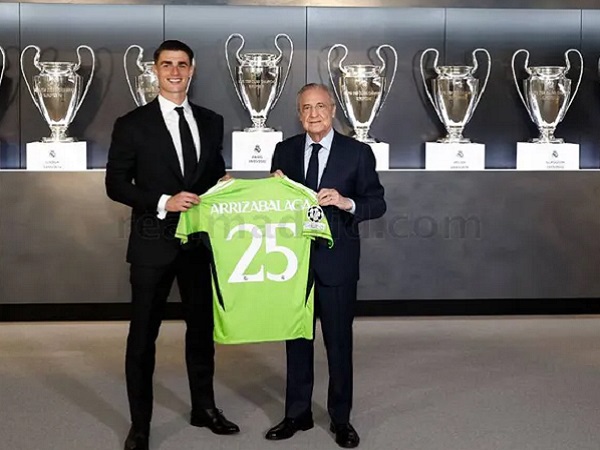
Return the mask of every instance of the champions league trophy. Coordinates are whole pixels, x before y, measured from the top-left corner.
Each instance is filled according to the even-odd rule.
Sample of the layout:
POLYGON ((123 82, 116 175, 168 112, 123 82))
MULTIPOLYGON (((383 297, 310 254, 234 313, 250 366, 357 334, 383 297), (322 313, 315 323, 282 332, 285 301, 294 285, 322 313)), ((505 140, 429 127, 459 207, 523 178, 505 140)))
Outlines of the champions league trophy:
POLYGON ((22 51, 20 60, 22 74, 29 92, 34 103, 51 129, 51 136, 39 142, 27 143, 27 170, 83 170, 87 169, 86 142, 77 142, 72 138, 67 136, 67 129, 73 120, 86 96, 92 81, 95 68, 95 56, 93 50, 85 45, 80 45, 77 50, 78 63, 64 62, 40 62, 40 48, 34 45, 29 45, 22 51), (81 65, 81 49, 87 50, 91 55, 92 63, 88 82, 82 90, 82 77, 76 73, 81 65), (33 64, 40 74, 32 76, 33 90, 25 71, 24 60, 25 53, 31 48, 36 49, 33 64))
POLYGON ((138 107, 145 105, 156 98, 159 92, 159 87, 158 78, 153 69, 154 65, 154 61, 143 61, 144 49, 140 46, 134 44, 127 48, 123 58, 123 65, 128 86, 135 103, 138 107), (138 49, 138 55, 135 62, 139 72, 133 79, 133 85, 131 82, 131 77, 128 70, 128 54, 133 49, 138 49))
POLYGON ((583 57, 577 49, 570 49, 565 52, 565 66, 529 66, 529 52, 525 49, 519 49, 512 55, 511 66, 514 81, 518 94, 530 117, 538 128, 540 135, 528 143, 521 142, 517 143, 517 169, 536 170, 549 170, 564 169, 575 170, 579 169, 579 144, 565 144, 563 140, 554 136, 555 129, 562 120, 570 107, 580 86, 583 74, 583 57), (579 75, 575 89, 572 91, 572 81, 566 76, 571 67, 569 53, 575 53, 578 57, 580 64, 579 75), (516 58, 521 53, 525 54, 524 68, 529 76, 522 82, 522 90, 516 74, 515 65, 516 58))
POLYGON ((468 138, 463 137, 463 129, 469 121, 478 105, 487 85, 491 70, 491 57, 487 49, 477 48, 472 53, 472 65, 438 65, 439 51, 434 48, 427 48, 420 56, 420 71, 424 89, 438 117, 448 132, 446 137, 438 139, 437 143, 429 142, 425 143, 426 151, 426 169, 441 170, 483 170, 485 166, 485 146, 481 144, 472 144, 468 138), (487 69, 482 83, 474 76, 480 66, 477 57, 477 53, 483 53, 487 61, 487 69), (437 76, 431 79, 431 89, 426 76, 425 58, 430 53, 434 53, 433 69, 437 76))
POLYGON ((237 95, 244 108, 249 112, 252 122, 252 126, 241 131, 233 132, 232 141, 232 170, 269 170, 272 156, 276 144, 283 139, 283 134, 265 126, 266 120, 269 112, 273 109, 280 97, 290 72, 293 56, 293 42, 287 34, 280 33, 273 39, 278 54, 261 52, 241 53, 246 41, 240 33, 234 33, 229 36, 225 44, 225 56, 229 73, 237 95), (278 43, 281 38, 287 40, 290 46, 290 54, 284 76, 280 66, 283 58, 283 52, 278 43), (241 43, 235 54, 237 65, 233 71, 230 60, 229 43, 235 38, 241 39, 241 43))
POLYGON ((4 50, 1 46, 0 49, 1 62, 0 75, 0 86, 2 81, 6 65, 6 55, 4 50))
POLYGON ((346 117, 353 127, 356 139, 369 144, 375 153, 377 170, 384 170, 389 168, 389 144, 378 142, 369 135, 369 130, 373 121, 383 106, 391 90, 397 69, 398 58, 396 50, 389 44, 380 45, 375 52, 382 66, 360 64, 342 65, 348 54, 348 48, 342 44, 335 44, 329 49, 327 57, 327 67, 332 87, 338 101, 346 117), (339 83, 335 82, 332 69, 332 52, 337 48, 342 48, 344 53, 338 64, 341 74, 338 78, 339 83), (380 52, 385 48, 389 49, 393 55, 394 59, 393 69, 389 78, 389 82, 386 87, 386 82, 389 74, 386 68, 386 63, 380 52))

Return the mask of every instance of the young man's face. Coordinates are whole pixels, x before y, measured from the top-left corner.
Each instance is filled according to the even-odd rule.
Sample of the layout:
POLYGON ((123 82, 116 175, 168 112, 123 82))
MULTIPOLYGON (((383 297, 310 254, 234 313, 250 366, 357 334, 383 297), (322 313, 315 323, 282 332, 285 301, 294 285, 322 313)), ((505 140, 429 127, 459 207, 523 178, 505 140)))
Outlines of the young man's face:
POLYGON ((177 50, 163 50, 159 55, 159 57, 154 66, 155 73, 157 74, 159 82, 160 92, 165 98, 184 95, 186 94, 189 81, 194 71, 194 67, 186 52, 177 50))

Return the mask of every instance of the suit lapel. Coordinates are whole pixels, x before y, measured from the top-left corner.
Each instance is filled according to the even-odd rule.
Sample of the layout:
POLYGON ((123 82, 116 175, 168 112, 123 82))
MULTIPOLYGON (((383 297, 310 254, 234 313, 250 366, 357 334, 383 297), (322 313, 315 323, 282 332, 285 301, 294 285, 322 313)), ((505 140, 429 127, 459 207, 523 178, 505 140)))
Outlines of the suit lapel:
POLYGON ((150 103, 151 107, 151 119, 148 123, 152 124, 153 130, 156 135, 161 155, 164 159, 167 165, 178 179, 183 183, 183 176, 172 137, 167 127, 163 117, 158 99, 157 98, 150 103))
POLYGON ((200 177, 205 169, 209 154, 210 144, 209 135, 211 131, 208 126, 207 121, 202 119, 201 115, 195 105, 191 105, 195 120, 198 128, 200 140, 200 158, 194 174, 192 184, 196 182, 200 177))
POLYGON ((302 184, 305 184, 305 153, 306 134, 298 135, 298 139, 294 142, 294 146, 293 150, 290 155, 292 159, 290 167, 292 169, 285 175, 293 180, 302 184))
POLYGON ((338 146, 339 139, 337 138, 338 134, 334 129, 334 134, 328 159, 321 178, 319 185, 319 190, 322 186, 329 187, 335 186, 335 183, 333 182, 334 174, 337 172, 336 167, 339 167, 343 165, 343 153, 342 149, 338 146))

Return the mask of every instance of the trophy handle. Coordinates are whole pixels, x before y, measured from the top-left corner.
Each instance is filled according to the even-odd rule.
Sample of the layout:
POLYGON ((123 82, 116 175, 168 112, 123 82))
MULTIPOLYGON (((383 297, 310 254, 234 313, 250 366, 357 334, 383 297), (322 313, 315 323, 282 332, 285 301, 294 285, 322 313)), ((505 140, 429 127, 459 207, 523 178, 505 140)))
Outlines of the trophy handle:
POLYGON ((80 100, 75 108, 74 115, 78 112, 87 94, 93 78, 95 70, 95 55, 93 49, 86 45, 81 45, 77 47, 76 53, 78 57, 78 61, 75 67, 74 71, 76 71, 80 68, 81 64, 81 56, 80 52, 82 48, 88 50, 91 55, 92 59, 92 65, 90 75, 84 91, 80 100))
POLYGON ((31 48, 35 49, 36 53, 34 57, 33 62, 34 66, 41 72, 42 69, 39 60, 41 51, 40 48, 35 45, 30 45, 25 47, 21 53, 20 60, 21 71, 28 90, 32 99, 32 100, 40 113, 43 117, 43 113, 41 107, 34 94, 30 84, 26 75, 26 72, 24 68, 24 56, 27 51, 31 48))
POLYGON ((425 70, 424 63, 426 54, 433 52, 435 55, 433 65, 436 69, 438 65, 439 55, 439 51, 434 48, 428 48, 422 52, 420 59, 420 68, 422 80, 425 92, 435 110, 438 117, 442 123, 445 123, 428 87, 427 82, 425 75, 425 70))
POLYGON ((335 83, 334 80, 331 68, 331 54, 335 48, 339 47, 344 49, 344 55, 339 61, 338 65, 342 73, 347 73, 342 64, 348 54, 348 48, 343 44, 336 44, 329 49, 327 57, 327 68, 333 91, 344 114, 348 117, 346 109, 342 101, 335 83))
POLYGON ((6 64, 6 55, 2 47, 0 47, 0 54, 2 57, 2 67, 0 71, 0 83, 3 78, 4 73, 6 64))
POLYGON ((583 57, 581 53, 576 49, 570 49, 565 52, 565 58, 567 65, 567 73, 570 69, 569 53, 573 52, 579 57, 580 63, 580 73, 574 93, 571 96, 571 98, 565 111, 565 113, 568 111, 577 93, 581 83, 583 74, 584 66, 583 57))
POLYGON ((524 65, 525 70, 529 73, 528 67, 529 57, 530 55, 527 49, 518 49, 513 55, 511 61, 511 68, 513 76, 514 83, 520 98, 528 113, 532 121, 536 124, 536 122, 531 112, 528 104, 524 97, 521 89, 518 82, 515 69, 515 61, 518 54, 522 52, 526 54, 524 65))
POLYGON ((277 103, 282 93, 287 80, 290 73, 293 55, 294 50, 292 40, 287 34, 281 33, 276 35, 274 42, 275 46, 279 52, 278 63, 282 59, 283 53, 281 49, 278 44, 278 39, 281 38, 287 39, 290 45, 290 56, 285 76, 282 82, 278 92, 275 97, 271 106, 271 109, 273 109, 277 103))
POLYGON ((392 86, 394 82, 395 76, 397 71, 398 57, 397 53, 394 47, 388 44, 381 44, 376 50, 376 54, 379 59, 382 63, 382 71, 385 71, 387 79, 387 74, 386 65, 385 61, 381 54, 381 50, 384 48, 389 48, 394 56, 394 68, 388 85, 386 91, 385 95, 382 100, 377 113, 382 109, 384 104, 388 97, 392 86))
POLYGON ((241 63, 240 51, 242 50, 245 44, 245 41, 242 35, 238 33, 233 33, 227 38, 225 45, 225 56, 228 69, 234 88, 239 100, 246 111, 247 109, 243 100, 237 83, 234 76, 230 62, 229 53, 228 47, 231 40, 236 37, 242 40, 241 44, 236 53, 236 58, 238 61, 238 63, 241 63))
POLYGON ((138 56, 136 62, 136 64, 141 71, 143 71, 143 67, 141 65, 141 61, 143 57, 143 48, 140 46, 135 44, 128 47, 124 54, 123 60, 123 64, 127 82, 131 95, 135 102, 138 107, 140 106, 134 91, 133 86, 130 80, 130 77, 127 66, 127 58, 130 51, 135 48, 139 50, 138 56))
POLYGON ((487 70, 485 78, 483 85, 475 102, 472 111, 474 112, 478 105, 487 86, 488 81, 491 73, 491 57, 489 53, 486 49, 482 48, 476 48, 472 53, 472 57, 474 69, 473 72, 476 72, 478 68, 477 53, 480 52, 485 54, 487 58, 487 70))

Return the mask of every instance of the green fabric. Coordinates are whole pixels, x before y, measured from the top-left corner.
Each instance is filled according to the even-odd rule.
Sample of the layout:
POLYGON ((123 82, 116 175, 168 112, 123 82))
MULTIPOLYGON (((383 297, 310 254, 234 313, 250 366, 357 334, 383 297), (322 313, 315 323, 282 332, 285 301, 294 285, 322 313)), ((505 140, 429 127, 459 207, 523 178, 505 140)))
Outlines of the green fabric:
POLYGON ((272 177, 258 180, 233 179, 219 183, 201 196, 201 202, 181 215, 175 235, 185 244, 189 235, 200 232, 207 233, 213 253, 214 266, 212 272, 214 327, 215 342, 227 344, 274 341, 302 338, 313 339, 314 282, 309 287, 309 268, 311 241, 317 238, 324 238, 331 248, 333 242, 327 221, 313 191, 285 177, 272 177))

